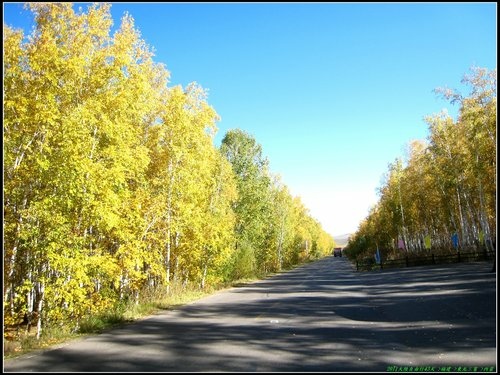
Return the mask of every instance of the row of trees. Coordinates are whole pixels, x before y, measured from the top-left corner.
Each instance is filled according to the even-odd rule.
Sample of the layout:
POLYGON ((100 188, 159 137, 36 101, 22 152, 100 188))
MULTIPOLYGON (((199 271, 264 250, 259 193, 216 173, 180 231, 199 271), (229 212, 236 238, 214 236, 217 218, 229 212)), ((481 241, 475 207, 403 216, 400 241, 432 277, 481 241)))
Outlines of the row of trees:
POLYGON ((298 197, 293 197, 278 176, 274 176, 269 173, 267 159, 263 157, 261 146, 248 134, 240 130, 228 131, 222 141, 221 152, 231 164, 235 173, 238 198, 234 203, 233 207, 236 218, 235 228, 236 256, 233 269, 235 273, 234 277, 244 277, 257 273, 265 273, 278 270, 309 259, 314 259, 329 254, 334 246, 333 238, 322 229, 318 221, 311 217, 308 211, 298 197))
POLYGON ((174 283, 206 285, 270 272, 327 254, 333 246, 333 240, 310 215, 299 199, 292 197, 284 184, 271 174, 260 146, 251 135, 239 130, 228 131, 219 149, 213 143, 218 115, 208 103, 205 91, 195 83, 184 88, 167 86, 169 74, 164 65, 153 62, 153 54, 135 29, 132 17, 125 15, 118 30, 111 36, 110 4, 91 5, 86 12, 75 12, 71 3, 32 3, 27 6, 35 15, 35 28, 27 39, 20 30, 4 27, 4 324, 14 323, 26 315, 38 322, 38 337, 43 324, 62 323, 75 330, 82 318, 104 311, 118 302, 130 299, 138 301, 146 291, 169 288, 174 283))
POLYGON ((352 237, 346 250, 352 256, 372 256, 376 249, 384 250, 386 257, 400 257, 401 248, 412 253, 430 248, 437 249, 468 249, 486 246, 489 250, 493 250, 496 240, 496 69, 472 68, 470 75, 465 75, 462 81, 470 90, 466 96, 452 89, 436 89, 436 92, 452 103, 459 103, 459 115, 455 121, 445 112, 427 117, 426 121, 429 127, 429 137, 425 140, 414 140, 409 145, 406 161, 398 158, 389 167, 379 192, 380 199, 352 237))

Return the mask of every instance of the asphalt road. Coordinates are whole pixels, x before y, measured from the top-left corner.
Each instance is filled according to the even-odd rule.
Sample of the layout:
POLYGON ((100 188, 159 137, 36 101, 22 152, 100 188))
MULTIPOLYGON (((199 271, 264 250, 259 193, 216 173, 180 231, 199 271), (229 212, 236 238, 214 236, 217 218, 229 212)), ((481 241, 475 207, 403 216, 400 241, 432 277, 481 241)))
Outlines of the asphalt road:
POLYGON ((98 335, 72 341, 59 347, 4 361, 4 372, 279 372, 362 372, 403 370, 460 371, 465 367, 473 371, 496 370, 496 273, 490 273, 491 263, 474 263, 386 270, 373 272, 356 272, 345 258, 329 257, 254 283, 220 292, 174 310, 166 310, 135 323, 98 335))

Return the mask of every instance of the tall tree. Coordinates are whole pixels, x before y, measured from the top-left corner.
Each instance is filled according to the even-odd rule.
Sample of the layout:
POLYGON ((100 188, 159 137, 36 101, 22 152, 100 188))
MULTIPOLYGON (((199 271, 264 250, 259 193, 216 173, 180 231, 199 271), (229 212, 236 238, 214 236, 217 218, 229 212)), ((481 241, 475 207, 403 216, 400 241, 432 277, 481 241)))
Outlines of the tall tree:
POLYGON ((269 215, 270 181, 267 159, 263 156, 261 145, 257 143, 254 137, 241 130, 237 129, 226 132, 221 144, 221 152, 231 164, 235 175, 238 194, 238 199, 233 206, 236 216, 236 236, 235 271, 238 278, 254 274, 258 271, 259 263, 263 262, 264 245, 266 234, 265 232, 269 215))

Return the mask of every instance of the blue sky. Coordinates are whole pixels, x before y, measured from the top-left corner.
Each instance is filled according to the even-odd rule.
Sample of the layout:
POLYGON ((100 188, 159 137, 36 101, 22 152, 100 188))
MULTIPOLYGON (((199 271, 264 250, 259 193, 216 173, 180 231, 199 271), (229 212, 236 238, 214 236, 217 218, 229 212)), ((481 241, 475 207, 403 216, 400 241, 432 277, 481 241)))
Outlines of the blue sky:
MULTIPOLYGON (((111 12, 117 28, 125 11, 132 15, 143 39, 156 51, 155 61, 164 63, 171 74, 171 85, 197 82, 209 91, 208 100, 222 118, 215 141, 218 146, 227 129, 240 128, 252 134, 262 146, 273 173, 279 174, 294 196, 300 196, 312 215, 322 223, 324 229, 332 235, 352 233, 378 199, 376 191, 389 164, 399 157, 404 157, 405 147, 413 139, 425 139, 429 133, 423 117, 446 109, 453 115, 457 109, 434 94, 433 90, 441 85, 464 90, 460 81, 472 66, 496 68, 497 46, 496 3, 246 3, 112 3, 111 12)), ((29 14, 20 3, 4 3, 4 23, 16 27, 30 28, 29 14)), ((80 3, 84 11, 88 3, 80 3)))

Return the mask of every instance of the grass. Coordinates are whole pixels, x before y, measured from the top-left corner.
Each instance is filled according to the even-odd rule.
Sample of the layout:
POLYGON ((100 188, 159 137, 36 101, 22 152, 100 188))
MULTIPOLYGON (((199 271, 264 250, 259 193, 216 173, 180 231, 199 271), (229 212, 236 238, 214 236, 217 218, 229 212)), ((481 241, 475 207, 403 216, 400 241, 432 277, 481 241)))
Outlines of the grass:
POLYGON ((44 330, 41 339, 36 339, 36 328, 32 328, 28 333, 24 327, 8 327, 4 328, 4 358, 9 358, 18 356, 36 350, 45 349, 50 347, 81 336, 83 335, 79 333, 72 333, 59 327, 60 328, 48 328, 44 330))

